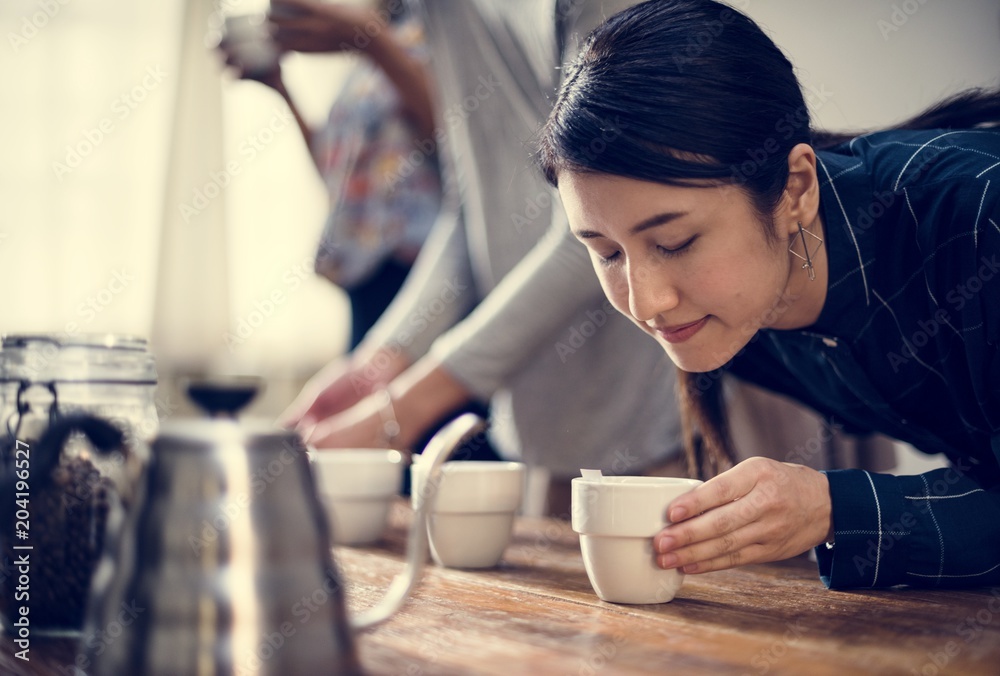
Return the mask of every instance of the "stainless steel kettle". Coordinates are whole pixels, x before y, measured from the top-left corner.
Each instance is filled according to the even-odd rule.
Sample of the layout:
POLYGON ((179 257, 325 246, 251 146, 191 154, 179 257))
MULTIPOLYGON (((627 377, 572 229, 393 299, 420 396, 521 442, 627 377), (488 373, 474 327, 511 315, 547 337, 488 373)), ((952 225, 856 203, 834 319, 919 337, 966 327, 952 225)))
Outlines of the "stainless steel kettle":
MULTIPOLYGON (((334 565, 326 515, 320 504, 305 447, 296 433, 239 424, 233 414, 253 396, 252 388, 229 385, 191 388, 191 394, 214 418, 167 425, 155 441, 136 507, 109 522, 109 542, 93 579, 85 640, 85 660, 77 666, 90 676, 267 674, 298 675, 361 673, 351 634, 388 618, 402 605, 419 579, 427 559, 426 507, 415 514, 409 535, 406 570, 395 579, 381 604, 352 620, 347 617, 342 582, 334 565)), ((484 423, 480 418, 467 413, 441 430, 423 452, 440 476, 440 465, 460 442, 484 423)))

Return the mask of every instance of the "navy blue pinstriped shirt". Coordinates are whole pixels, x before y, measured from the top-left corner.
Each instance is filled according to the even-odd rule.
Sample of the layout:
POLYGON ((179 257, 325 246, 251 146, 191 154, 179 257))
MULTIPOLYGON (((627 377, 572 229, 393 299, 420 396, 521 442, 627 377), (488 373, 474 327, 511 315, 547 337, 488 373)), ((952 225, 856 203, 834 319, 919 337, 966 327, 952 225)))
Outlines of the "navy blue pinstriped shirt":
POLYGON ((821 579, 832 588, 894 586, 971 586, 1000 584, 1000 223, 1000 131, 946 131, 880 131, 818 154, 822 217, 829 263, 829 291, 818 321, 805 331, 764 330, 727 366, 735 375, 798 399, 852 431, 880 431, 929 453, 946 453, 952 467, 906 478, 849 469, 828 471, 833 510, 834 544, 817 547, 821 579))

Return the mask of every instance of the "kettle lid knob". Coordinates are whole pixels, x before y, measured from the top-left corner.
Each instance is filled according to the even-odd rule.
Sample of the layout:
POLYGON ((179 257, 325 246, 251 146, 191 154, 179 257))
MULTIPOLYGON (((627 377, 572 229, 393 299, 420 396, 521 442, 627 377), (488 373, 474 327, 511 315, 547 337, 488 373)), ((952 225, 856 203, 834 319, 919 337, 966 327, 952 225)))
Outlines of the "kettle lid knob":
POLYGON ((237 413, 250 403, 263 388, 263 379, 253 376, 234 376, 230 377, 215 377, 189 380, 185 385, 186 393, 191 400, 211 417, 218 418, 235 418, 237 413))

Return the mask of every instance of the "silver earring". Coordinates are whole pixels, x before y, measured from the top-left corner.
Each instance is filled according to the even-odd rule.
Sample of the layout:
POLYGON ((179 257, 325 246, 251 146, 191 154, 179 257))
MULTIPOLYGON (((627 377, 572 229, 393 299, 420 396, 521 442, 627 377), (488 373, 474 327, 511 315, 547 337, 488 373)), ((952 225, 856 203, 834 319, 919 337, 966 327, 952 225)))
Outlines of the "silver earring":
POLYGON ((815 273, 812 258, 819 250, 823 243, 823 239, 817 235, 808 230, 804 229, 801 222, 797 222, 798 232, 793 238, 788 250, 793 255, 803 261, 802 268, 807 270, 810 281, 815 281, 815 273), (797 240, 802 238, 804 252, 804 256, 796 252, 794 249, 797 240), (810 241, 807 236, 815 239, 815 246, 811 253, 809 248, 810 241))

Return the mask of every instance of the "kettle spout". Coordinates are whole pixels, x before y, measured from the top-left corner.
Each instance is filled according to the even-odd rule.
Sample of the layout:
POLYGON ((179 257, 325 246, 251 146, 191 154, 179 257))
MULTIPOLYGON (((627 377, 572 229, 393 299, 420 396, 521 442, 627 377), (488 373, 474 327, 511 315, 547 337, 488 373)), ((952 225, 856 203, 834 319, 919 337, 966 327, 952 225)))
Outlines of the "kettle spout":
POLYGON ((395 613, 409 597, 421 577, 427 561, 429 550, 427 524, 428 516, 433 510, 437 489, 441 481, 441 466, 469 437, 486 429, 486 420, 472 413, 465 413, 447 424, 432 437, 422 454, 424 463, 427 467, 427 479, 421 501, 413 517, 408 538, 406 564, 406 569, 394 579, 381 602, 376 606, 352 618, 351 623, 355 630, 363 630, 385 621, 395 613))

